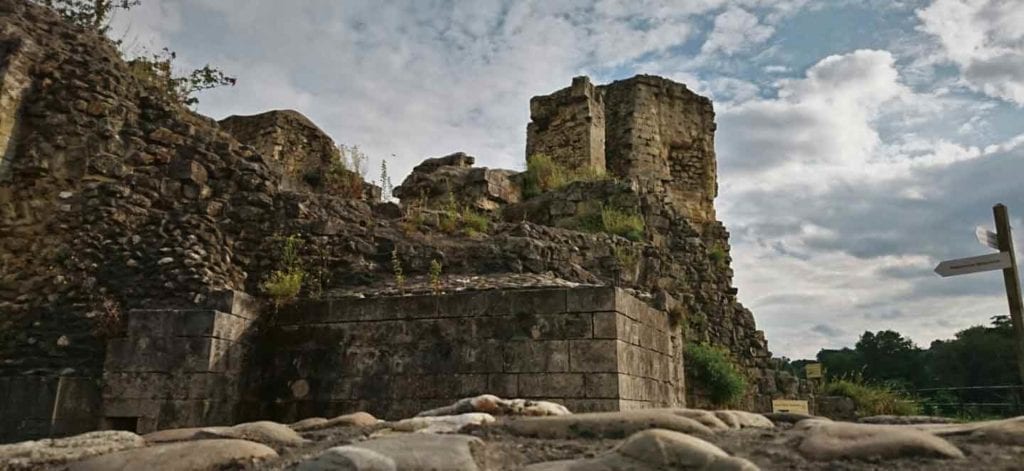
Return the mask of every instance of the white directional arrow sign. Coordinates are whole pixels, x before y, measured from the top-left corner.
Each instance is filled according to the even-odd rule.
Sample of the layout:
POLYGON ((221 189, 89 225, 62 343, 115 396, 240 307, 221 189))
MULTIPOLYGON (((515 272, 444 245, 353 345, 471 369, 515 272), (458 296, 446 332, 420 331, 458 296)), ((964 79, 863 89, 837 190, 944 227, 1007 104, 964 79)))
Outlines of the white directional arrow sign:
POLYGON ((978 226, 976 229, 976 236, 978 240, 981 244, 996 250, 999 250, 997 238, 997 234, 993 232, 988 230, 982 226, 978 226))
POLYGON ((993 270, 1001 270, 1011 267, 1011 261, 1010 254, 1006 252, 997 253, 952 260, 943 261, 935 268, 935 272, 944 277, 960 275, 993 270))

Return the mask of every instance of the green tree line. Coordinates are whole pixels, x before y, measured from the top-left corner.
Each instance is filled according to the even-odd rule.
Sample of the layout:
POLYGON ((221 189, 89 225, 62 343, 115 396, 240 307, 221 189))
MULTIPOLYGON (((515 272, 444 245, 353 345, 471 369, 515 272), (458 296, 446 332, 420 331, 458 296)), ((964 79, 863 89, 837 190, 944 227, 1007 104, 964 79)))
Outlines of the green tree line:
MULTIPOLYGON (((957 332, 953 339, 933 341, 928 348, 921 348, 900 333, 890 330, 863 333, 853 348, 823 349, 816 354, 816 361, 822 364, 826 380, 858 377, 869 382, 888 385, 897 389, 909 390, 922 388, 1020 385, 1020 379, 1017 374, 1012 326, 1008 316, 993 316, 990 325, 974 326, 957 332)), ((782 367, 801 377, 805 377, 804 366, 815 360, 801 360, 793 361, 783 358, 780 362, 782 367)))

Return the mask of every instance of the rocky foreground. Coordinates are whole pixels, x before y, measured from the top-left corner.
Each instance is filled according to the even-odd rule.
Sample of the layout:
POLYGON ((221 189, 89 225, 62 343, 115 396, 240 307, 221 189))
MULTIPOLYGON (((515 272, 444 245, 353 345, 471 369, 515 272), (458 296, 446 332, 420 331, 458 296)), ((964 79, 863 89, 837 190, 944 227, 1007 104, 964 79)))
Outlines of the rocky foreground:
POLYGON ((334 418, 310 418, 288 425, 265 420, 229 426, 163 430, 142 436, 123 431, 99 431, 66 438, 32 441, 0 446, 0 469, 56 469, 76 471, 145 469, 150 470, 263 469, 330 470, 488 470, 521 469, 533 471, 589 470, 762 470, 972 469, 1001 470, 1024 469, 1024 418, 957 424, 938 418, 873 417, 858 424, 796 414, 761 414, 728 410, 664 409, 574 414, 557 404, 541 401, 507 400, 488 395, 463 400, 446 407, 422 412, 416 417, 392 422, 382 421, 363 411, 334 418))

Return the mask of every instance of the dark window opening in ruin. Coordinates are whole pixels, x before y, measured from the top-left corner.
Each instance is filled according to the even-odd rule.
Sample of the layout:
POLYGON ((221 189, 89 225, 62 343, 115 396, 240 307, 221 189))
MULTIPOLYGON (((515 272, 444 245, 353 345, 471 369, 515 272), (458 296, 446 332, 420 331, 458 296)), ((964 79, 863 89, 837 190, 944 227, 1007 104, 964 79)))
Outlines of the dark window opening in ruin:
POLYGON ((106 417, 107 430, 134 432, 132 433, 138 433, 138 425, 139 417, 106 417))

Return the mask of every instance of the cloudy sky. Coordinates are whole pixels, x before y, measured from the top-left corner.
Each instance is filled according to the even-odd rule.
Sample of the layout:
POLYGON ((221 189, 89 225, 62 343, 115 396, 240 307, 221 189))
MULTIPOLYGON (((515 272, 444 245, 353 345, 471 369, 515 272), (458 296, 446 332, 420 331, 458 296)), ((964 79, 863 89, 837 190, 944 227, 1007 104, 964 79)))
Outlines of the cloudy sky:
POLYGON ((999 201, 1009 205, 1015 227, 1024 227, 1024 36, 1024 3, 1020 0, 527 0, 292 0, 143 0, 143 5, 116 18, 115 32, 133 52, 167 46, 177 51, 183 68, 212 63, 238 77, 238 86, 202 94, 199 111, 217 118, 278 108, 296 109, 312 118, 338 142, 361 147, 375 159, 387 158, 393 174, 403 176, 421 159, 462 150, 491 167, 522 168, 529 97, 566 87, 573 76, 585 74, 602 83, 642 73, 665 75, 713 98, 718 115, 719 215, 732 232, 734 267, 741 300, 752 309, 776 356, 812 357, 819 348, 852 345, 864 330, 896 329, 923 345, 1007 311, 999 272, 941 279, 931 271, 939 260, 987 253, 974 239, 974 226, 991 224, 991 206, 999 201))

